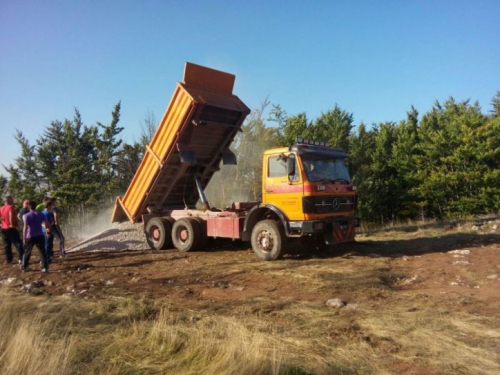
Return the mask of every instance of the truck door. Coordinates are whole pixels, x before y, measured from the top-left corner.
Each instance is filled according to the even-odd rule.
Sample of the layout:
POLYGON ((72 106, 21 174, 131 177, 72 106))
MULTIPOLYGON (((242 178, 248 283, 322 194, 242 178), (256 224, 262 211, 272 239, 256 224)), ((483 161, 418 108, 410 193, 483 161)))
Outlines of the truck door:
POLYGON ((289 178, 287 174, 287 158, 290 157, 296 159, 294 154, 284 155, 286 154, 278 154, 274 155, 268 155, 267 160, 263 160, 266 164, 265 169, 268 173, 264 173, 263 190, 263 203, 267 203, 272 204, 281 209, 287 216, 291 220, 304 220, 304 215, 302 211, 303 184, 297 161, 295 161, 295 175, 289 178))

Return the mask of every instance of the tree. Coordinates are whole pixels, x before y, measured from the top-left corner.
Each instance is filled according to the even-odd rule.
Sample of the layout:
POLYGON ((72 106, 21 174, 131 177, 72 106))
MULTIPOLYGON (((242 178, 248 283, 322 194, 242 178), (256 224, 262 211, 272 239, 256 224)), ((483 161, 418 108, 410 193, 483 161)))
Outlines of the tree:
POLYGON ((9 175, 7 189, 11 195, 13 195, 18 202, 25 199, 32 199, 37 200, 42 198, 47 188, 47 186, 43 184, 39 171, 35 149, 35 146, 31 145, 28 140, 21 131, 17 130, 16 133, 15 138, 21 148, 21 156, 15 159, 15 164, 5 167, 9 175))
POLYGON ((157 129, 158 123, 154 114, 149 108, 146 112, 140 125, 141 129, 140 143, 144 146, 149 145, 155 134, 157 129))
POLYGON ((495 96, 492 100, 491 102, 492 108, 490 111, 491 115, 493 118, 497 118, 500 117, 500 91, 497 91, 495 96))
POLYGON ((349 151, 349 138, 353 125, 353 114, 341 109, 336 103, 333 109, 323 113, 314 121, 312 125, 307 128, 306 137, 318 141, 323 140, 329 143, 333 147, 337 147, 348 153, 349 151))
POLYGON ((7 193, 7 184, 8 182, 7 178, 2 175, 0 175, 0 197, 4 197, 7 193))
POLYGON ((117 138, 124 128, 118 126, 120 116, 121 102, 118 102, 111 113, 112 119, 109 125, 104 125, 97 121, 97 125, 102 131, 99 136, 94 137, 96 153, 97 157, 96 157, 94 170, 100 177, 102 185, 102 195, 111 197, 119 189, 120 179, 116 172, 117 170, 117 158, 122 141, 117 138))
POLYGON ((412 188, 417 183, 414 175, 416 164, 415 157, 419 140, 418 135, 418 112, 413 106, 407 113, 407 119, 400 122, 399 126, 395 128, 394 141, 391 158, 389 160, 390 165, 397 172, 395 178, 395 189, 399 207, 397 215, 399 219, 425 219, 425 215, 422 215, 422 210, 417 201, 415 194, 412 193, 412 188))
POLYGON ((457 102, 451 97, 442 105, 436 103, 432 110, 422 118, 422 122, 418 132, 420 141, 417 148, 416 165, 418 171, 415 175, 417 183, 413 191, 419 199, 422 206, 427 208, 430 215, 434 217, 453 217, 459 215, 476 214, 488 211, 489 200, 484 175, 491 175, 487 160, 491 158, 492 154, 490 150, 485 150, 485 146, 495 148, 495 142, 490 141, 499 138, 488 130, 493 127, 487 124, 487 117, 482 114, 480 106, 477 102, 472 105, 467 101, 457 102))
POLYGON ((130 184, 141 162, 144 155, 144 146, 138 142, 134 142, 133 144, 123 143, 121 148, 118 153, 116 163, 116 175, 118 179, 118 191, 120 195, 124 193, 130 184))

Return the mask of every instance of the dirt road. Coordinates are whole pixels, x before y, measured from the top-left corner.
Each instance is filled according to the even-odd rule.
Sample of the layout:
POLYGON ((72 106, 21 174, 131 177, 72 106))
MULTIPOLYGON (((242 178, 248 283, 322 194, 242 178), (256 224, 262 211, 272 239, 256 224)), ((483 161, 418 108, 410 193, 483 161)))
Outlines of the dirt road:
POLYGON ((306 301, 321 304, 331 298, 339 298, 353 305, 363 304, 366 297, 359 294, 358 286, 381 286, 393 291, 422 293, 443 298, 459 296, 475 298, 473 306, 491 310, 491 315, 498 315, 499 311, 489 306, 491 301, 498 301, 500 296, 500 230, 492 229, 498 221, 492 220, 476 231, 432 225, 427 228, 406 227, 402 230, 384 231, 359 236, 356 244, 344 245, 325 252, 309 253, 297 245, 290 245, 290 253, 283 260, 272 262, 259 261, 246 243, 221 241, 205 251, 182 254, 176 250, 150 251, 143 241, 140 226, 126 225, 112 229, 74 248, 65 259, 55 258, 48 274, 40 274, 35 250, 29 272, 22 274, 18 265, 0 265, 0 281, 5 285, 35 294, 58 295, 69 295, 81 298, 107 298, 111 296, 132 296, 167 299, 180 309, 222 305, 241 304, 250 298, 269 297, 279 300, 306 301))

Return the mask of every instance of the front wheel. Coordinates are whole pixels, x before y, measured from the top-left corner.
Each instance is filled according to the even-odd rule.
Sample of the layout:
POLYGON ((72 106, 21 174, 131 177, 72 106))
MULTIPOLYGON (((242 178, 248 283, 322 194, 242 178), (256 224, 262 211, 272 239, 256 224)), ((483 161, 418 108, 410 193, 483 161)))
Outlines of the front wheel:
POLYGON ((270 220, 264 220, 257 223, 252 230, 251 239, 252 249, 259 258, 267 261, 279 259, 285 254, 286 250, 287 239, 283 229, 276 221, 270 220))

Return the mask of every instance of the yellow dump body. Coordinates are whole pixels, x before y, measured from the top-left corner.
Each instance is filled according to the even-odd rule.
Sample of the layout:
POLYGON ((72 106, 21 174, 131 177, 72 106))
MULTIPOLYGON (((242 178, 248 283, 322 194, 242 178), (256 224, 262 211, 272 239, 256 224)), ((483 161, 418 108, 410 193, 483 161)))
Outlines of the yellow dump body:
POLYGON ((151 142, 147 147, 142 161, 123 198, 117 197, 112 217, 113 222, 128 220, 135 222, 141 221, 141 215, 151 211, 161 212, 163 210, 188 207, 193 209, 199 198, 193 174, 197 176, 204 190, 214 173, 219 170, 219 165, 224 156, 231 158, 229 147, 249 112, 248 107, 236 96, 232 94, 235 76, 230 74, 186 62, 183 83, 178 83, 172 98, 151 142))

